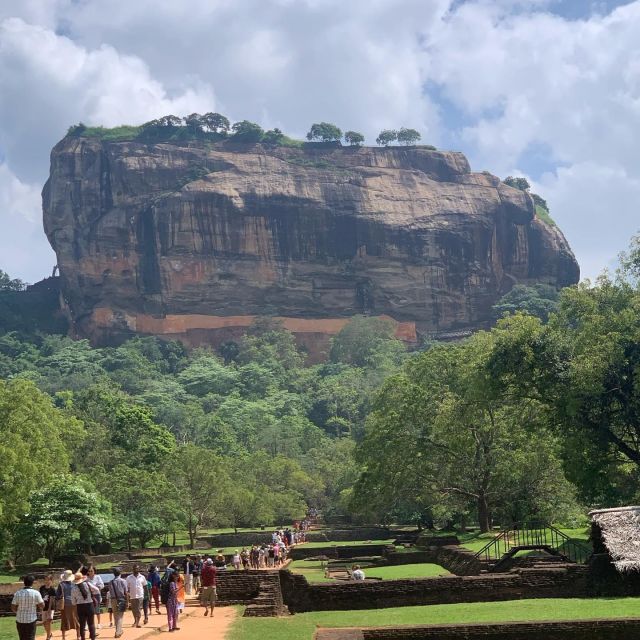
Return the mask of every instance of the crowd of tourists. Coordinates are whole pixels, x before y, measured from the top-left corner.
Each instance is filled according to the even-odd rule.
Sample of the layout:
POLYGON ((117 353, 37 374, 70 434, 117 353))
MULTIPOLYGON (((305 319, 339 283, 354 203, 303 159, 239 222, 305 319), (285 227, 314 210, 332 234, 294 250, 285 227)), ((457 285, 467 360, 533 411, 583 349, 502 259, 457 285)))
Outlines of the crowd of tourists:
MULTIPOLYGON (((79 567, 78 571, 66 570, 59 576, 58 584, 54 587, 54 574, 48 574, 39 590, 33 588, 35 578, 31 575, 24 577, 24 588, 15 593, 12 602, 12 609, 16 614, 16 624, 20 640, 34 640, 39 613, 48 639, 52 639, 52 623, 56 612, 60 613, 62 639, 67 640, 67 634, 73 636, 68 640, 86 640, 87 630, 90 640, 94 640, 102 627, 103 599, 110 627, 115 626, 115 639, 123 635, 124 612, 131 611, 133 626, 139 628, 148 623, 151 613, 162 614, 160 606, 165 605, 169 632, 179 630, 179 618, 185 606, 185 596, 197 595, 206 615, 213 615, 216 601, 216 579, 218 572, 227 571, 226 557, 220 552, 215 555, 187 555, 181 563, 168 561, 162 577, 158 567, 151 565, 145 573, 135 564, 130 574, 124 579, 119 568, 112 569, 113 579, 106 585, 93 565, 79 567)), ((288 550, 292 545, 304 542, 309 520, 294 523, 294 527, 273 531, 270 544, 255 545, 234 552, 231 564, 237 570, 278 568, 286 561, 288 550)))

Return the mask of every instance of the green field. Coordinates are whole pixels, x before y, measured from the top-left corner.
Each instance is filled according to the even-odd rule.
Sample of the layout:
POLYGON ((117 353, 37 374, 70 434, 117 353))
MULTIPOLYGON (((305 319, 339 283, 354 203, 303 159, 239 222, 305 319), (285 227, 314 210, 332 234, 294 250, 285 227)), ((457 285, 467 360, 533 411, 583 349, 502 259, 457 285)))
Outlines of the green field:
POLYGON ((410 564, 394 566, 378 567, 371 567, 365 570, 365 574, 367 578, 378 578, 386 580, 404 579, 430 577, 446 575, 450 575, 448 571, 442 567, 436 564, 426 563, 421 563, 417 564, 410 564))
MULTIPOLYGON (((466 548, 475 552, 481 549, 496 536, 498 532, 487 533, 481 534, 476 532, 461 534, 453 532, 448 533, 452 535, 457 535, 462 547, 466 548)), ((588 540, 590 532, 588 528, 567 528, 557 527, 561 532, 568 536, 573 540, 588 546, 589 544, 588 540)))
POLYGON ((353 541, 329 542, 308 542, 303 544, 305 549, 309 548, 311 549, 316 548, 320 549, 325 548, 349 546, 374 545, 382 545, 380 544, 393 545, 394 538, 390 539, 384 540, 353 541))
POLYGON ((371 610, 315 612, 295 615, 285 618, 237 618, 227 640, 263 640, 268 637, 280 640, 311 640, 318 625, 328 627, 369 626, 395 626, 417 624, 462 623, 513 621, 585 619, 604 617, 636 617, 640 609, 640 598, 597 599, 546 599, 497 602, 392 608, 371 610))

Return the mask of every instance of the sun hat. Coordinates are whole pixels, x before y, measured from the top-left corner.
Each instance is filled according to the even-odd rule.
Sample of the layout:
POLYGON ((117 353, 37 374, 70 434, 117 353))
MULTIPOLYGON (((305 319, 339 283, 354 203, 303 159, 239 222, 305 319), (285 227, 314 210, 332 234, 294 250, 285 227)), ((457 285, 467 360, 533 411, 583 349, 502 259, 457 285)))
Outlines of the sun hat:
POLYGON ((74 583, 78 584, 79 583, 85 580, 85 576, 81 573, 79 572, 75 574, 75 575, 73 578, 74 583))
POLYGON ((212 565, 213 564, 213 560, 210 558, 206 560, 206 564, 208 565, 212 565))
POLYGON ((67 569, 61 574, 60 579, 61 582, 69 582, 73 581, 74 577, 74 575, 72 571, 67 569))

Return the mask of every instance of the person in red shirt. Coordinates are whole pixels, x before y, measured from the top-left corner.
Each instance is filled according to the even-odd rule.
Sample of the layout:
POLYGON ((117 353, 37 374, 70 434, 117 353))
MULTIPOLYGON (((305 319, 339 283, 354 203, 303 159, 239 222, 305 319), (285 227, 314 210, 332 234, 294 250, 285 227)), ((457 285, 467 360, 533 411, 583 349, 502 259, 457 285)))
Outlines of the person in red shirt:
POLYGON ((200 578, 201 582, 201 604, 205 607, 205 611, 204 615, 207 616, 210 608, 213 617, 216 598, 216 575, 217 571, 212 559, 208 558, 203 565, 200 578))

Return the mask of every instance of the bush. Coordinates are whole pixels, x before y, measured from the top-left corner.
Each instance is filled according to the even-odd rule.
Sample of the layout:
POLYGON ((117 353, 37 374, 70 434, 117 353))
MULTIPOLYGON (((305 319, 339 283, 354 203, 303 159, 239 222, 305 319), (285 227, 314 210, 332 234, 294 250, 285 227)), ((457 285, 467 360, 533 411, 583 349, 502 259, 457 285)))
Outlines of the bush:
POLYGON ((322 122, 313 124, 306 137, 310 141, 332 142, 339 141, 342 136, 342 131, 335 125, 331 123, 322 122))

